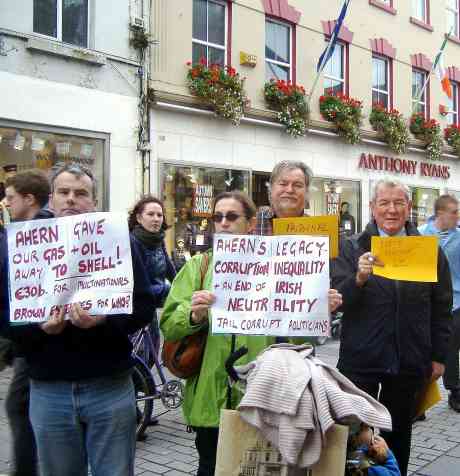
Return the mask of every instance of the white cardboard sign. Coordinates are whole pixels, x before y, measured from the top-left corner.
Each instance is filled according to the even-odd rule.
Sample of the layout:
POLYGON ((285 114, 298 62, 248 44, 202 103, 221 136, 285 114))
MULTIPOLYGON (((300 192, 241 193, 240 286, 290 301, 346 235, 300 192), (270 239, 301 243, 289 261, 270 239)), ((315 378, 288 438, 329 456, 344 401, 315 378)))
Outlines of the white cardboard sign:
POLYGON ((7 226, 9 271, 10 319, 12 323, 38 322, 47 320, 56 306, 64 306, 67 315, 71 304, 78 303, 92 315, 105 314, 132 314, 133 274, 129 234, 126 217, 122 214, 97 212, 54 219, 28 221, 12 223, 7 226))
POLYGON ((264 236, 216 234, 214 238, 213 263, 213 292, 216 296, 216 301, 212 308, 212 333, 217 334, 225 333, 283 336, 329 336, 330 324, 327 295, 329 288, 329 238, 320 236, 302 236, 294 235, 264 236))

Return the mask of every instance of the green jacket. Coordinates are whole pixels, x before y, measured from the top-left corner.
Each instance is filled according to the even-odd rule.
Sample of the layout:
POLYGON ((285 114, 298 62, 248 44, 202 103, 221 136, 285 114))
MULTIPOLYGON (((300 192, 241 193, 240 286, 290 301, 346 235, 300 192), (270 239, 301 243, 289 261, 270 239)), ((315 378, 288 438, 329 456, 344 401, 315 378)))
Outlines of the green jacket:
MULTIPOLYGON (((227 395, 227 375, 224 365, 231 351, 231 335, 213 335, 209 332, 200 374, 186 381, 183 411, 186 422, 189 426, 202 427, 219 427, 220 409, 225 408, 227 395)), ((160 326, 166 340, 176 340, 196 332, 200 329, 202 325, 193 325, 190 320, 191 304, 192 293, 200 289, 201 275, 200 271, 202 255, 195 255, 181 270, 174 280, 163 309, 160 326)), ((275 342, 275 338, 266 336, 253 336, 237 335, 236 340, 236 349, 244 345, 249 349, 248 353, 236 362, 238 366, 254 360, 259 353, 267 347, 275 342)), ((209 264, 204 283, 203 289, 211 290, 212 280, 212 254, 210 254, 209 264)), ((232 408, 236 408, 242 396, 236 390, 232 392, 232 408)))

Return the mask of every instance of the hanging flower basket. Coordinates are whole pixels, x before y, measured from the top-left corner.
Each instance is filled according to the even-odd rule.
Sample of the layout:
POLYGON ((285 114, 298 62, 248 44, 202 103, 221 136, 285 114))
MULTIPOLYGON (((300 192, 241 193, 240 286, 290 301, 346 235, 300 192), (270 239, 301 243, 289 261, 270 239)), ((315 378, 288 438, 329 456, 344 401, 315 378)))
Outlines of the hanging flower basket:
POLYGON ((340 136, 344 137, 345 141, 352 145, 360 142, 361 138, 360 126, 362 121, 362 102, 340 93, 336 95, 325 95, 320 97, 320 112, 322 116, 326 121, 334 123, 340 136))
POLYGON ((199 63, 194 65, 190 62, 186 63, 189 68, 187 75, 187 79, 190 92, 201 99, 212 108, 217 116, 230 120, 235 125, 239 125, 245 109, 249 102, 244 87, 244 78, 241 78, 234 68, 230 66, 222 67, 214 63, 208 67, 205 59, 201 59, 199 63))
POLYGON ((388 143, 389 148, 398 154, 402 154, 406 152, 409 141, 409 134, 407 125, 401 113, 395 109, 387 110, 382 104, 378 103, 373 105, 369 120, 374 130, 378 132, 383 136, 383 140, 388 143))
POLYGON ((308 112, 305 96, 305 89, 301 86, 293 84, 290 81, 278 80, 271 80, 265 83, 264 90, 264 94, 265 100, 270 107, 278 112, 277 117, 279 122, 285 125, 287 133, 296 138, 305 135, 307 130, 308 112))
POLYGON ((459 158, 460 158, 460 126, 452 124, 444 129, 444 137, 448 145, 452 147, 459 158))
POLYGON ((425 143, 428 158, 435 160, 440 159, 442 152, 443 142, 440 125, 435 119, 425 120, 423 113, 413 113, 410 119, 410 131, 415 137, 425 143))

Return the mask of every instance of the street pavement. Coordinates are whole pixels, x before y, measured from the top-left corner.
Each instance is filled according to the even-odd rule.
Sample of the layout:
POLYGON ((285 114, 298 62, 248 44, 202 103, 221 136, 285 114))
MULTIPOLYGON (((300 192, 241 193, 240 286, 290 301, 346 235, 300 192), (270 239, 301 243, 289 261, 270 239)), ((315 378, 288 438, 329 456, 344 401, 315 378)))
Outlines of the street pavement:
MULTIPOLYGON (((447 393, 442 387, 443 401, 427 412, 427 420, 414 424, 412 443, 412 450, 409 468, 411 476, 460 476, 460 415, 447 407, 447 393)), ((193 434, 187 433, 180 409, 166 412, 160 403, 156 401, 155 413, 159 414, 159 424, 148 428, 146 441, 137 442, 136 465, 136 476, 153 476, 157 475, 174 476, 181 476, 196 474, 197 460, 193 434)), ((11 374, 10 369, 0 373, 0 398, 2 402, 0 412, 0 476, 8 473, 10 463, 9 459, 10 434, 3 404, 11 374)), ((317 356, 331 365, 336 365, 338 353, 338 341, 330 341, 317 349, 317 356)))

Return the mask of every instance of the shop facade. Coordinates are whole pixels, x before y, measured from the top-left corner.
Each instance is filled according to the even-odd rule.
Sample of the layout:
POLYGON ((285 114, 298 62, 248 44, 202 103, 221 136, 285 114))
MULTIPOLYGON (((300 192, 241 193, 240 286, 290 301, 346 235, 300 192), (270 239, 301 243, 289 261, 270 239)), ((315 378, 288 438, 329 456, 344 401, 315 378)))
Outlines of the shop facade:
POLYGON ((432 214, 435 200, 440 194, 449 193, 460 196, 460 161, 450 158, 434 161, 427 159, 424 151, 412 149, 402 156, 396 156, 383 144, 370 140, 354 146, 346 144, 332 132, 313 131, 304 138, 295 140, 289 137, 280 129, 267 123, 243 123, 238 127, 233 127, 209 114, 163 107, 151 111, 151 137, 155 143, 151 176, 152 190, 165 200, 168 223, 171 227, 167 236, 168 247, 172 253, 185 247, 192 254, 205 248, 209 235, 212 198, 221 191, 238 189, 247 192, 259 206, 268 204, 267 187, 271 170, 277 162, 287 159, 304 161, 314 172, 306 212, 312 215, 342 214, 341 233, 348 234, 361 231, 370 219, 369 204, 374 183, 381 178, 390 178, 401 181, 410 188, 413 205, 411 220, 419 226, 432 214))

